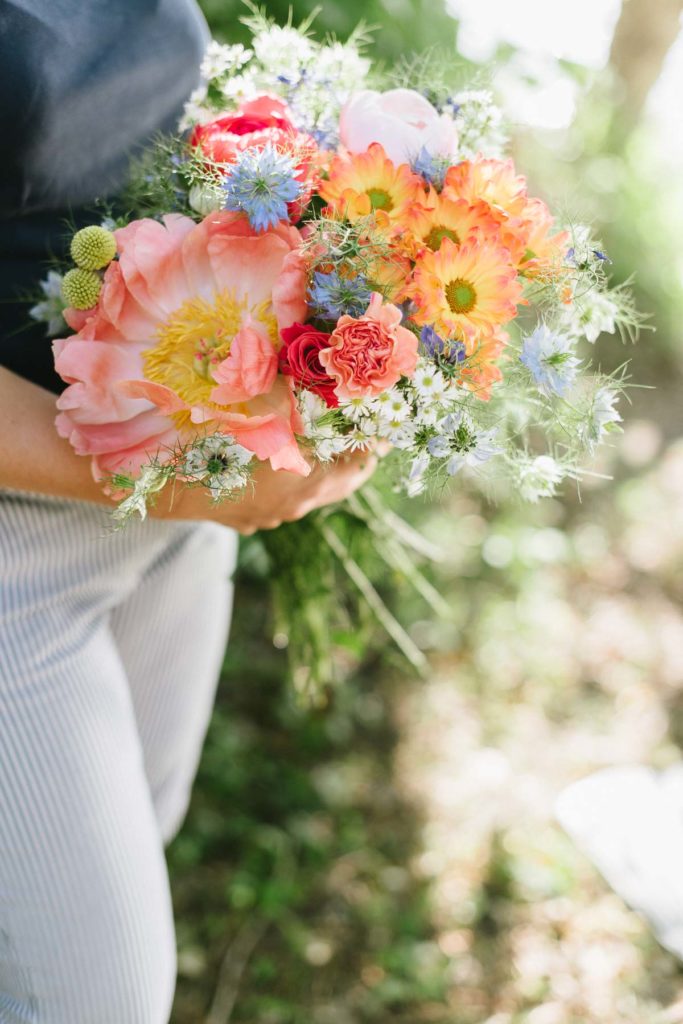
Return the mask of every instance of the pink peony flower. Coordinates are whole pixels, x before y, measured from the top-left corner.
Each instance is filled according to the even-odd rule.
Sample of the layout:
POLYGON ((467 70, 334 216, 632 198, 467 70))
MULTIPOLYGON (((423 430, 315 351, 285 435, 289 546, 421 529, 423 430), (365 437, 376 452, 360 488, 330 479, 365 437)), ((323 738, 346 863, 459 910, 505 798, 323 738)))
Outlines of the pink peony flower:
POLYGON ((415 159, 423 148, 432 156, 455 157, 457 153, 458 134, 454 121, 446 114, 440 114, 424 97, 414 90, 398 88, 382 93, 371 90, 364 90, 352 96, 342 110, 340 118, 340 139, 351 153, 364 153, 373 142, 381 143, 389 159, 395 164, 408 163, 415 159))
POLYGON ((373 293, 366 313, 358 319, 345 315, 341 317, 330 337, 330 347, 320 351, 318 355, 320 363, 331 377, 337 381, 336 394, 342 399, 359 396, 368 397, 377 395, 391 387, 404 375, 412 376, 416 369, 418 354, 418 344, 416 336, 400 325, 401 311, 394 305, 384 304, 380 293, 373 293))
POLYGON ((197 223, 182 215, 168 215, 162 223, 146 219, 135 221, 116 232, 119 259, 108 266, 98 304, 86 318, 71 319, 81 327, 75 335, 54 342, 55 368, 69 385, 58 400, 57 429, 80 454, 92 456, 94 476, 99 479, 120 471, 134 473, 162 448, 187 440, 202 431, 224 431, 275 468, 286 468, 305 475, 311 470, 299 452, 294 433, 301 428, 289 382, 277 376, 277 349, 280 330, 306 317, 306 276, 298 251, 300 236, 296 229, 285 224, 257 235, 242 216, 221 211, 197 223))

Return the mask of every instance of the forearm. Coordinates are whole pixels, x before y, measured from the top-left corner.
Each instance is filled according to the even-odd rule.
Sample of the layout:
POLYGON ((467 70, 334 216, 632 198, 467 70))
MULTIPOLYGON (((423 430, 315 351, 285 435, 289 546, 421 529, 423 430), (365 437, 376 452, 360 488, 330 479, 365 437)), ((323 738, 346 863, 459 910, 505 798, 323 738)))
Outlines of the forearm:
POLYGON ((111 501, 92 477, 89 460, 76 455, 70 445, 57 434, 54 424, 55 414, 55 395, 36 385, 0 367, 0 487, 29 491, 65 498, 91 501, 112 506, 111 501))
MULTIPOLYGON (((59 437, 55 428, 55 395, 0 367, 0 488, 15 489, 70 499, 86 500, 113 507, 113 503, 91 475, 91 459, 76 455, 68 442, 59 437)), ((288 472, 271 470, 266 462, 255 468, 253 486, 249 486, 238 500, 212 504, 206 488, 167 487, 150 510, 152 517, 179 519, 212 519, 245 533, 279 525, 281 521, 297 519, 315 508, 342 500, 371 476, 375 459, 367 454, 357 453, 327 467, 317 465, 309 477, 303 478, 288 472)))

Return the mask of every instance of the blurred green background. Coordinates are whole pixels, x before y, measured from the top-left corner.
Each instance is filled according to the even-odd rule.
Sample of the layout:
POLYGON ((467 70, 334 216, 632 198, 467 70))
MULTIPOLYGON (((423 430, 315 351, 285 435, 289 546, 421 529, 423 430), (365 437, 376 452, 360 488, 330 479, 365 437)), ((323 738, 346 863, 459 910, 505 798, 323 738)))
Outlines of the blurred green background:
MULTIPOLYGON (((285 655, 275 647, 265 585, 254 560, 246 559, 239 576, 233 632, 217 703, 187 821, 169 851, 181 963, 173 1024, 419 1024, 675 1024, 683 1019, 683 974, 676 960, 657 945, 644 922, 615 896, 552 820, 553 800, 563 785, 601 765, 634 760, 662 766, 679 760, 683 731, 683 453, 680 394, 683 381, 681 211, 683 154, 675 148, 676 60, 680 67, 679 0, 609 2, 604 61, 531 48, 515 37, 495 39, 487 68, 478 67, 477 26, 491 33, 492 0, 452 2, 460 21, 435 0, 325 0, 316 26, 345 36, 360 18, 377 27, 371 54, 380 60, 437 44, 479 79, 493 77, 508 103, 515 159, 536 193, 597 228, 612 259, 616 284, 634 274, 639 307, 652 313, 657 329, 626 352, 611 335, 599 340, 594 361, 611 370, 629 357, 634 383, 623 435, 576 492, 534 506, 490 505, 461 485, 439 506, 414 501, 407 513, 422 532, 445 552, 434 581, 450 605, 449 615, 439 620, 409 595, 397 593, 396 612, 431 660, 428 680, 412 679, 388 648, 351 673, 326 710, 303 713, 284 684, 285 655), (458 36, 470 60, 457 56, 458 36)), ((242 38, 238 0, 203 0, 213 33, 226 41, 242 38)), ((575 3, 573 28, 587 36, 587 6, 575 3)), ((267 11, 285 21, 289 4, 270 0, 267 11)), ((314 5, 296 2, 295 23, 314 5)), ((536 2, 539 23, 554 5, 536 2)))

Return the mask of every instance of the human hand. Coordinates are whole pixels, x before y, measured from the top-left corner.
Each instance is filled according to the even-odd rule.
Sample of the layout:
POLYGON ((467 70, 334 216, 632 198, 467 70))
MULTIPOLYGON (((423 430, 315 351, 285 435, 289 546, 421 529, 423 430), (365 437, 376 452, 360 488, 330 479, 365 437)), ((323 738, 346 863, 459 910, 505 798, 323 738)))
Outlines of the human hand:
POLYGON ((314 463, 310 476, 304 477, 285 471, 273 471, 268 463, 260 463, 254 473, 252 483, 247 485, 242 496, 237 500, 214 503, 204 488, 187 488, 175 491, 171 497, 164 491, 152 513, 155 517, 178 519, 206 519, 222 523, 235 529, 243 535, 250 535, 258 530, 276 528, 283 522, 296 521, 317 508, 342 501, 366 482, 375 470, 377 457, 367 452, 356 452, 326 464, 314 463))

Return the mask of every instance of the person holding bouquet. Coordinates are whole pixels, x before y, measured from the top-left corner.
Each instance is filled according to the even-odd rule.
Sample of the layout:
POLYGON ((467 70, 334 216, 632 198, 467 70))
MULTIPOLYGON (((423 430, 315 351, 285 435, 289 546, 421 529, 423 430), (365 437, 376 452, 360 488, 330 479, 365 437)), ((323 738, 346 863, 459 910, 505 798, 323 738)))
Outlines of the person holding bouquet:
POLYGON ((150 518, 112 535, 109 520, 112 503, 83 459, 54 431, 55 397, 65 386, 54 372, 50 344, 40 328, 20 329, 26 311, 18 300, 44 273, 44 262, 60 250, 66 221, 86 220, 81 211, 99 197, 114 196, 124 183, 130 157, 159 130, 173 128, 194 85, 207 39, 206 26, 193 0, 98 0, 92 3, 0 0, 0 112, 4 140, 0 235, 0 438, 0 1021, 45 1024, 166 1024, 175 986, 175 941, 164 848, 182 823, 214 697, 229 620, 237 535, 272 528, 351 494, 373 471, 373 458, 357 452, 298 476, 259 464, 250 487, 235 500, 216 505, 202 487, 162 495, 150 518))

